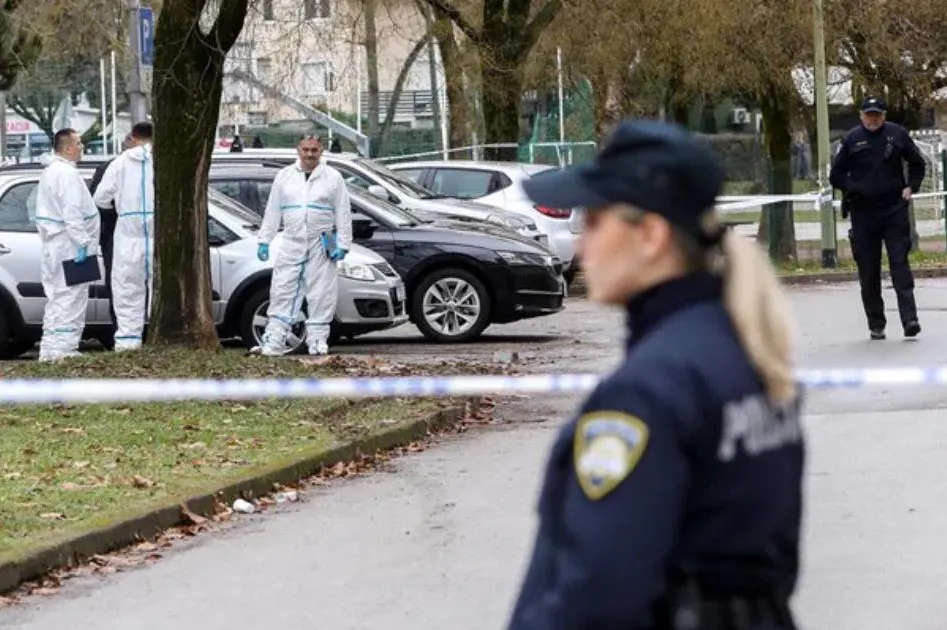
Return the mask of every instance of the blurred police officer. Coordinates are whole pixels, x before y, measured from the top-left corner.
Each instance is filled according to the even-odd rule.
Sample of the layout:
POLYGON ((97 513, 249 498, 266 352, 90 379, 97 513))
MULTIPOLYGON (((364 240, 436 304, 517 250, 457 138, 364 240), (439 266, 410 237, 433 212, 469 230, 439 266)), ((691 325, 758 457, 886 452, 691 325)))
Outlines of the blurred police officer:
POLYGON ((853 255, 858 269, 862 300, 872 339, 884 339, 887 321, 881 291, 881 249, 883 241, 887 250, 891 277, 896 294, 900 318, 905 337, 915 337, 921 332, 914 293, 914 280, 908 259, 911 243, 909 204, 912 195, 918 191, 925 175, 925 162, 912 139, 903 127, 885 120, 885 103, 878 98, 868 98, 861 105, 861 124, 846 135, 833 162, 830 175, 831 185, 844 193, 846 210, 851 216, 852 228, 850 233, 853 255), (908 165, 908 175, 905 181, 904 162, 908 165))
POLYGON ((591 300, 626 308, 629 334, 623 364, 601 382, 554 441, 539 501, 539 527, 532 558, 509 624, 510 630, 593 629, 781 630, 795 627, 788 601, 795 588, 798 568, 804 446, 799 420, 800 399, 791 364, 790 309, 768 261, 755 245, 717 224, 714 206, 723 181, 721 166, 711 153, 680 128, 656 122, 623 122, 592 163, 537 176, 523 184, 533 202, 554 207, 585 207, 585 227, 578 246, 591 300))

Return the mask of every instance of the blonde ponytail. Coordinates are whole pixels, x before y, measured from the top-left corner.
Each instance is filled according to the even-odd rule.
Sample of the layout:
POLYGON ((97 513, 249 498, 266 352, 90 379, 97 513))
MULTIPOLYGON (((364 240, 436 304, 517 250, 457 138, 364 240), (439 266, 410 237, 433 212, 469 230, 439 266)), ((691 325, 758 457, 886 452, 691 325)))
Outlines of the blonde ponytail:
POLYGON ((796 394, 797 387, 792 361, 794 334, 791 306, 768 259, 758 246, 731 230, 727 230, 722 239, 724 290, 724 305, 732 320, 743 349, 763 380, 767 396, 776 403, 788 403, 796 394))

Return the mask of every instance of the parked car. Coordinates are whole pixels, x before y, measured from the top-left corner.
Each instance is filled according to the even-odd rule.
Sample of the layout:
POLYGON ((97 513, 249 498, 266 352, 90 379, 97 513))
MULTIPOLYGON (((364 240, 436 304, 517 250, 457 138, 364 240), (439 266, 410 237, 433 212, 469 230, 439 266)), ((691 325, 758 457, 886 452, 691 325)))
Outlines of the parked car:
MULTIPOLYGON (((347 182, 352 183, 384 199, 419 216, 435 214, 462 221, 487 222, 503 226, 521 235, 548 246, 549 242, 547 234, 538 228, 534 220, 516 213, 506 211, 503 207, 440 196, 391 171, 380 163, 349 153, 326 153, 322 154, 325 162, 340 171, 347 182)), ((244 163, 250 161, 258 163, 267 162, 284 165, 293 163, 298 155, 294 149, 245 149, 242 153, 215 152, 212 158, 213 164, 244 163)))
POLYGON ((356 240, 382 255, 404 278, 408 294, 409 313, 411 320, 427 338, 442 342, 456 342, 474 340, 491 324, 506 323, 555 313, 563 310, 566 287, 560 260, 541 246, 490 226, 453 225, 423 220, 354 186, 350 186, 353 211, 353 232, 356 240))
POLYGON ((571 279, 576 270, 575 239, 581 231, 581 222, 577 209, 549 208, 535 204, 526 196, 521 183, 541 172, 555 168, 547 165, 510 162, 451 160, 447 161, 419 161, 396 163, 386 166, 391 170, 398 173, 419 185, 439 195, 477 201, 518 213, 535 221, 540 231, 548 235, 550 249, 564 261, 567 279, 571 279))
MULTIPOLYGON (((28 209, 40 176, 40 167, 0 169, 0 357, 11 358, 27 352, 41 336, 43 312, 46 300, 40 278, 40 241, 28 209)), ((238 337, 248 346, 257 345, 267 322, 266 314, 272 263, 257 260, 255 232, 259 223, 257 215, 226 196, 211 190, 208 195, 209 209, 208 229, 211 265, 213 313, 221 338, 238 337)), ((356 245, 340 266, 339 303, 331 331, 332 339, 391 328, 407 321, 405 284, 387 262, 369 249, 356 245)), ((103 338, 108 334, 109 320, 108 295, 104 280, 89 286, 90 297, 84 338, 103 338)), ((295 327, 291 351, 304 348, 305 326, 301 323, 295 327)), ((88 182, 91 178, 93 166, 84 165, 79 169, 88 182)), ((281 240, 277 237, 272 246, 277 253, 281 240)))

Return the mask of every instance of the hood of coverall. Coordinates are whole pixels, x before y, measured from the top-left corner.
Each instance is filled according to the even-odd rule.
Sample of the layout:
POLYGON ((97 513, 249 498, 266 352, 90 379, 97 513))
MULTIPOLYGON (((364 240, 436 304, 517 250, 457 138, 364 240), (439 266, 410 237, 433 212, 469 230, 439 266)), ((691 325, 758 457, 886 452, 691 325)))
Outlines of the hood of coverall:
POLYGON ((128 149, 124 153, 129 159, 139 163, 147 159, 151 159, 152 155, 152 145, 149 143, 128 149))

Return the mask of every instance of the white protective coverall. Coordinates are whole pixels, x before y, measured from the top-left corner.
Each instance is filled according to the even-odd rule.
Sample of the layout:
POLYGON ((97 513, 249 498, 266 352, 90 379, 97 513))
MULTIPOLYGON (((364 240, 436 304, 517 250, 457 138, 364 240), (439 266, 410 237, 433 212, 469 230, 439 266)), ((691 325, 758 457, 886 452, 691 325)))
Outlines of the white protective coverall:
POLYGON ((336 244, 339 249, 351 250, 352 228, 350 199, 341 174, 321 160, 307 180, 299 160, 295 164, 282 169, 274 179, 258 237, 261 244, 269 244, 277 233, 281 222, 283 226, 283 240, 274 260, 268 311, 269 320, 264 334, 262 351, 266 354, 280 354, 286 351, 286 337, 293 324, 300 319, 303 299, 307 302, 306 335, 310 354, 326 354, 330 323, 334 318, 338 295, 338 282, 336 262, 330 260, 323 245, 322 234, 336 230, 336 244))
POLYGON ((122 351, 140 348, 148 303, 152 290, 154 250, 154 193, 152 144, 145 144, 125 150, 107 168, 94 196, 94 203, 100 207, 107 207, 113 200, 118 214, 114 233, 113 256, 111 276, 113 305, 116 317, 115 351, 122 351))
POLYGON ((76 258, 80 248, 86 247, 89 263, 98 264, 94 256, 99 246, 100 216, 87 187, 74 163, 62 157, 52 155, 42 173, 37 187, 35 221, 41 241, 40 273, 46 301, 39 355, 39 361, 51 361, 79 354, 78 347, 85 324, 89 293, 89 284, 66 286, 62 262, 76 258))

